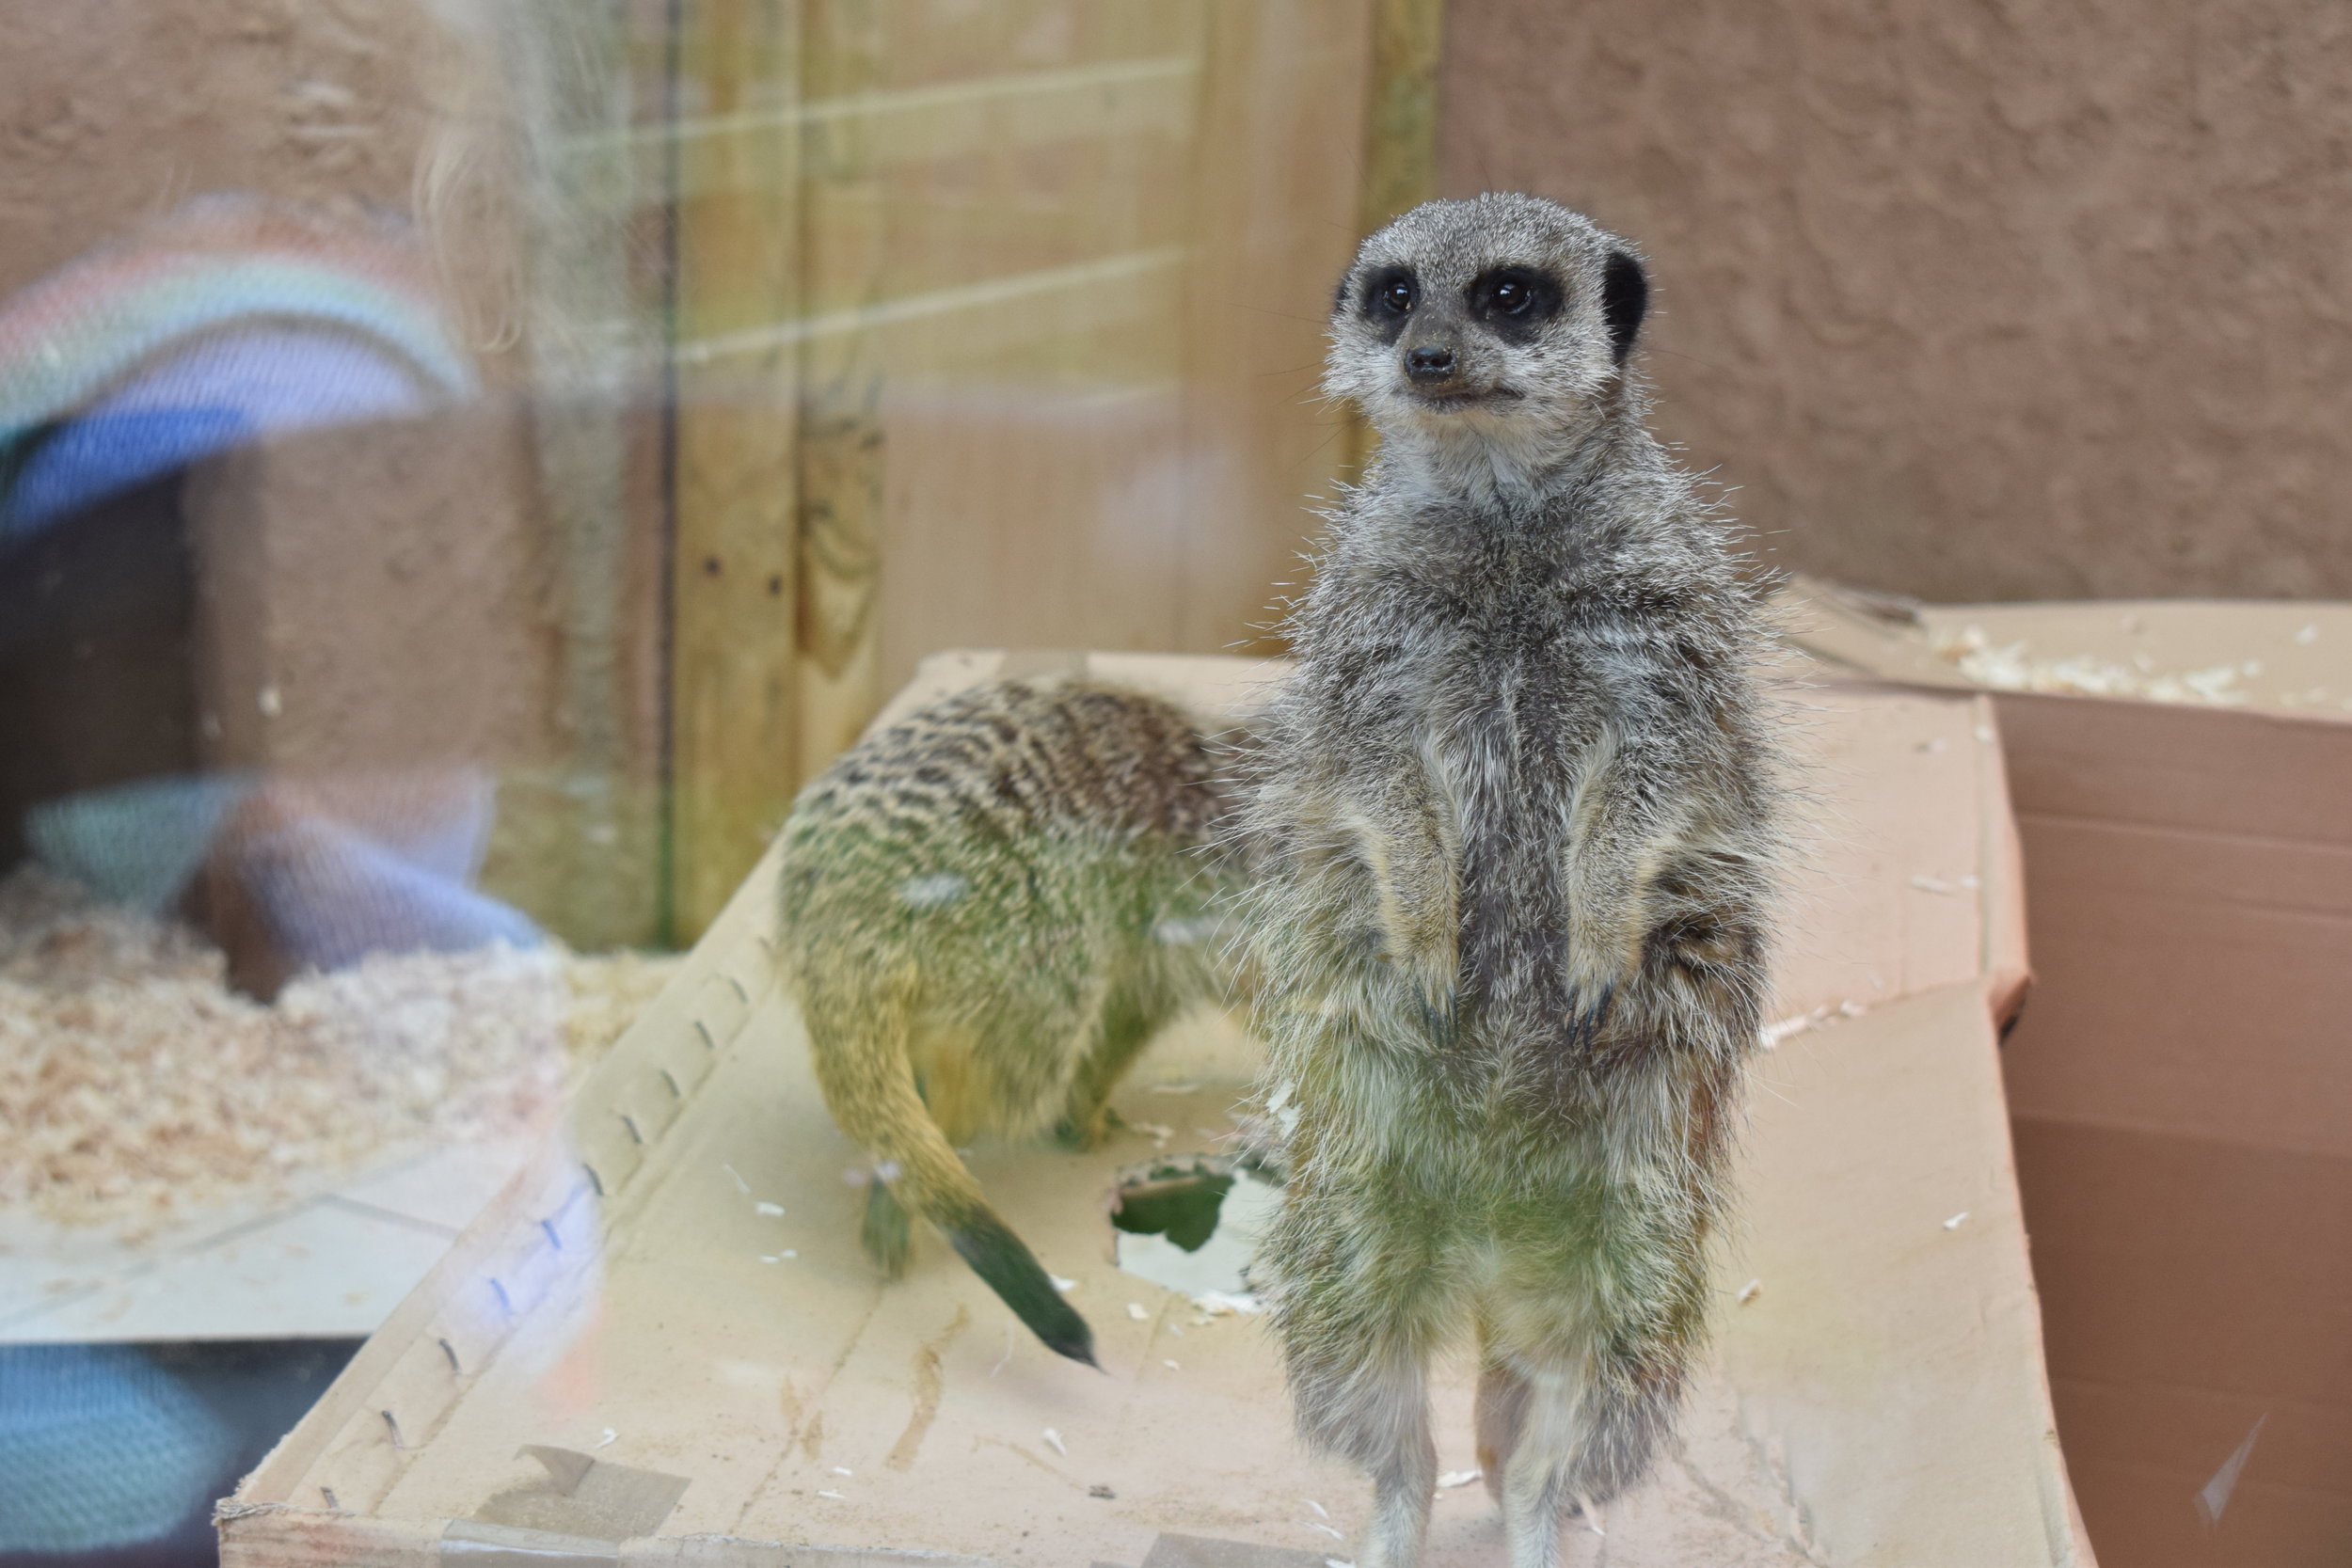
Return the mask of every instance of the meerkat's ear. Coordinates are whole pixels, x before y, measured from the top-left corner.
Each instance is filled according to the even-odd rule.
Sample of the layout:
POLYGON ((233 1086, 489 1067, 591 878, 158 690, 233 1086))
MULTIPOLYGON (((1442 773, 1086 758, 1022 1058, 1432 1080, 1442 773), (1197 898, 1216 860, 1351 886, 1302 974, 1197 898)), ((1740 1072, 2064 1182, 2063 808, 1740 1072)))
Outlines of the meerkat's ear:
POLYGON ((1639 261, 1627 251, 1613 251, 1605 264, 1601 299, 1602 311, 1611 337, 1614 361, 1621 369, 1629 356, 1646 309, 1648 289, 1645 275, 1639 261))

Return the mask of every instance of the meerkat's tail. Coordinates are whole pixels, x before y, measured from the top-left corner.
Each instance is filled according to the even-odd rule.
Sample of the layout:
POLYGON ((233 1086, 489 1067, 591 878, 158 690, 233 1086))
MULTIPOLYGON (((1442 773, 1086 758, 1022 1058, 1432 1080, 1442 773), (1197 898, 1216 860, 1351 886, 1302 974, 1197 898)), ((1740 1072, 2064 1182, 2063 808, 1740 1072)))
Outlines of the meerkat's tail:
POLYGON ((902 1268, 908 1247, 908 1210, 937 1227, 960 1256, 1046 1347, 1067 1357, 1097 1367, 1089 1324, 1062 1296, 1028 1247, 989 1206, 976 1181, 932 1117, 917 1091, 905 1042, 907 1008, 884 1004, 853 1020, 831 1020, 805 996, 803 1004, 819 1082, 831 1112, 844 1132, 874 1153, 882 1164, 869 1192, 862 1236, 867 1250, 888 1274, 902 1268))

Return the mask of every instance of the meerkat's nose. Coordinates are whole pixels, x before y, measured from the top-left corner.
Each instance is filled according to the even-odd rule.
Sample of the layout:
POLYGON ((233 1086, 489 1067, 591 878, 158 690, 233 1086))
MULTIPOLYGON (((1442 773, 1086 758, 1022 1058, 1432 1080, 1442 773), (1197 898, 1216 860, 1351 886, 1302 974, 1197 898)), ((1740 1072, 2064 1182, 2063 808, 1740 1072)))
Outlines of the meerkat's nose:
POLYGON ((1417 382, 1440 381, 1452 376, 1456 367, 1456 356, 1453 348, 1438 345, 1424 345, 1410 349, 1405 356, 1406 369, 1409 377, 1417 382))

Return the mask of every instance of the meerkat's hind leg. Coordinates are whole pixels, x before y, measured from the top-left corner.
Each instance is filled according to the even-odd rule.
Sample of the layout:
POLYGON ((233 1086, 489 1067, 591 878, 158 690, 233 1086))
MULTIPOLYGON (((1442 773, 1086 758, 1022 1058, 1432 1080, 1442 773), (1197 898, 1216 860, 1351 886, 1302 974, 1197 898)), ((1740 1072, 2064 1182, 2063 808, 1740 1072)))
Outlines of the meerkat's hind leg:
POLYGON ((1581 1501, 1569 1484, 1582 1436, 1579 1408, 1585 1380, 1578 1370, 1550 1369, 1519 1374, 1520 1393, 1515 1447, 1502 1465, 1500 1492, 1511 1568, 1557 1568, 1562 1515, 1581 1501))
POLYGON ((1438 1440, 1430 1433, 1430 1402, 1420 1357, 1399 1347, 1368 1365, 1357 1397, 1362 1402, 1353 1440, 1355 1458, 1372 1476, 1372 1522, 1364 1530, 1364 1544, 1354 1556, 1359 1568, 1419 1568, 1422 1548, 1430 1532, 1430 1504, 1438 1496, 1438 1440))
POLYGON ((1333 1430, 1326 1440, 1365 1468, 1373 1486, 1373 1513, 1356 1555, 1357 1568, 1417 1568, 1422 1560, 1438 1477, 1437 1452, 1431 1429, 1422 1356, 1400 1343, 1364 1359, 1336 1399, 1327 1399, 1325 1423, 1333 1430))
POLYGON ((1681 1389, 1682 1347, 1641 1338, 1641 1342, 1603 1348, 1591 1354, 1518 1371, 1522 1386, 1514 1449, 1503 1463, 1501 1497, 1512 1568, 1556 1568, 1561 1522, 1569 1513, 1583 1513, 1590 1528, 1600 1528, 1597 1510, 1642 1479, 1656 1447, 1669 1430, 1681 1389))
POLYGON ((1073 1078, 1063 1117, 1056 1128, 1056 1140, 1065 1147, 1082 1150, 1098 1147, 1122 1121, 1107 1102, 1110 1095, 1142 1052, 1179 1009, 1165 988, 1133 978, 1108 987, 1089 1048, 1073 1078))
MULTIPOLYGON (((1525 1376, 1502 1356, 1482 1344, 1484 1354, 1474 1402, 1475 1452, 1488 1496, 1499 1505, 1503 1501, 1503 1477, 1518 1445, 1530 1397, 1530 1386, 1525 1376)), ((1481 1342, 1488 1338, 1487 1328, 1481 1323, 1481 1342)))
POLYGON ((1438 1474, 1425 1383, 1425 1354, 1404 1319, 1412 1302, 1386 1303, 1392 1315, 1385 1325, 1362 1312, 1342 1310, 1325 1317, 1294 1302, 1283 1307, 1286 1359, 1302 1433, 1312 1445, 1349 1459, 1366 1472, 1374 1487, 1373 1514, 1355 1559, 1359 1568, 1414 1568, 1421 1560, 1438 1474))
POLYGON ((911 1251, 911 1218, 884 1180, 877 1177, 868 1181, 860 1238, 863 1249, 887 1278, 895 1280, 903 1275, 911 1251))

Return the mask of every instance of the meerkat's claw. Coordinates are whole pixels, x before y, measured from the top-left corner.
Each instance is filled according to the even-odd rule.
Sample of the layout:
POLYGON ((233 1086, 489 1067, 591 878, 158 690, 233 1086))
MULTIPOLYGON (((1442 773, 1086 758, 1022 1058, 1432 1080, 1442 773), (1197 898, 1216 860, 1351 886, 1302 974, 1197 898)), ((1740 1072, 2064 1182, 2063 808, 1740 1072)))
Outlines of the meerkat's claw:
POLYGON ((1590 1004, 1580 1006, 1572 999, 1565 1031, 1567 1043, 1571 1051, 1581 1053, 1591 1050, 1595 1046, 1611 1011, 1616 990, 1614 981, 1603 985, 1590 1004))

